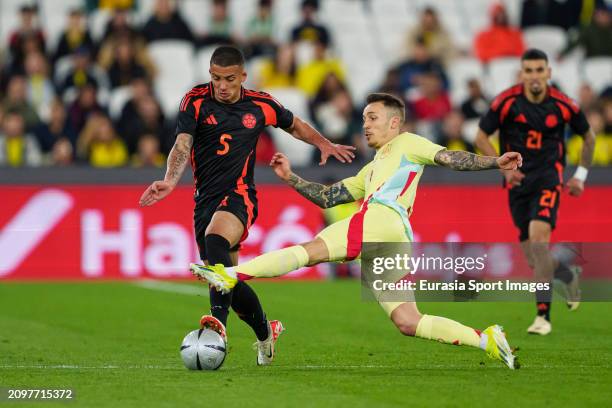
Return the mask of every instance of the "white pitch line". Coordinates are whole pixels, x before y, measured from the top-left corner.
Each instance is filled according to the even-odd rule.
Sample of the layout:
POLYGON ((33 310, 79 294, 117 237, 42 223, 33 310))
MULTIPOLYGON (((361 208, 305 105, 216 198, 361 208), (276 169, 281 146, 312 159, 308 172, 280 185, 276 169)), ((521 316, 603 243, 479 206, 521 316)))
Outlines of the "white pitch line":
POLYGON ((179 294, 201 296, 209 297, 209 294, 206 286, 196 286, 185 284, 176 283, 150 279, 133 282, 133 285, 139 287, 147 289, 160 291, 179 294))
POLYGON ((176 369, 181 366, 158 366, 152 365, 130 366, 105 365, 99 366, 91 366, 69 365, 0 365, 0 369, 65 369, 69 370, 92 369, 149 369, 176 369))

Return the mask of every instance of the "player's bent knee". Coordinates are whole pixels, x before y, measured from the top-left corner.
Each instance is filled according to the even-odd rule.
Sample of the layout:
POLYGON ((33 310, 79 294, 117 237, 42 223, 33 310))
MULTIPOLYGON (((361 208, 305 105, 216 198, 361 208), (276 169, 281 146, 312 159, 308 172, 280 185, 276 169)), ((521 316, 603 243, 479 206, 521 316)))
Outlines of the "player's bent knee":
POLYGON ((328 249, 323 240, 319 238, 315 238, 314 240, 301 244, 300 244, 306 251, 308 255, 308 266, 311 266, 320 263, 329 261, 329 253, 328 249))
POLYGON ((391 319, 400 332, 404 335, 409 336, 415 336, 417 328, 422 316, 416 307, 411 305, 410 303, 404 303, 393 311, 391 315, 391 319))

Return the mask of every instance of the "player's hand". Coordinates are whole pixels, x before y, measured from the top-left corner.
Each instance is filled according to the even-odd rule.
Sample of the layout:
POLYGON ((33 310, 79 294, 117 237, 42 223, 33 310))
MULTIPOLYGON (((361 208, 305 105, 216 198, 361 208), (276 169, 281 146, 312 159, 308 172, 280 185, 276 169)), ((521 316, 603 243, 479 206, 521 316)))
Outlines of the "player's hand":
POLYGON ((287 182, 291 174, 291 169, 289 160, 285 154, 277 152, 273 156, 271 160, 270 165, 278 177, 287 182))
POLYGON ((147 188, 140 198, 139 203, 141 207, 150 206, 154 204, 169 195, 173 191, 174 187, 171 183, 164 181, 155 181, 147 188))
POLYGON ((566 183, 566 187, 569 191, 569 195, 577 197, 579 196, 583 193, 584 189, 584 182, 576 178, 572 178, 566 183))
POLYGON ((500 169, 505 170, 516 170, 522 166, 522 156, 517 152, 506 152, 501 156, 496 159, 500 169))
POLYGON ((331 143, 328 143, 320 147, 321 155, 321 160, 319 165, 325 165, 330 155, 338 160, 343 163, 351 163, 355 156, 353 152, 356 148, 352 146, 343 145, 331 143))
POLYGON ((519 170, 504 170, 503 173, 507 184, 511 187, 520 186, 522 182, 526 175, 519 170))

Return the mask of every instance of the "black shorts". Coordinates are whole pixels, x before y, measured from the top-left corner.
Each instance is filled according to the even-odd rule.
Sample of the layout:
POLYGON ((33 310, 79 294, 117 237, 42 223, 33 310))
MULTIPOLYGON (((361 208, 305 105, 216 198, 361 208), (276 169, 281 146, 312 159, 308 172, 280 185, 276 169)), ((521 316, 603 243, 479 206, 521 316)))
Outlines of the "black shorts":
POLYGON ((519 239, 521 242, 529 239, 529 223, 533 220, 540 220, 549 223, 554 231, 556 223, 561 193, 561 184, 550 188, 544 188, 526 193, 515 189, 509 190, 509 201, 510 209, 514 224, 520 230, 519 239))
POLYGON ((234 190, 224 197, 213 199, 197 199, 194 211, 194 223, 195 235, 201 259, 207 260, 205 244, 205 232, 213 216, 216 211, 226 211, 235 215, 244 224, 244 232, 238 243, 230 249, 233 251, 240 249, 240 243, 247 238, 249 229, 257 218, 258 210, 256 192, 254 189, 246 189, 238 191, 234 190))

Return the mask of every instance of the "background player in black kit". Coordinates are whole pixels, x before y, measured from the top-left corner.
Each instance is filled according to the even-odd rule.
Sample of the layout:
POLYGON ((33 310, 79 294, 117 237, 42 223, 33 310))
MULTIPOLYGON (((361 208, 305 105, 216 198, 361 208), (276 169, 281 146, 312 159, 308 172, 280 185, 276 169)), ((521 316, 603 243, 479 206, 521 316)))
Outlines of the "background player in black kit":
MULTIPOLYGON (((172 193, 190 160, 194 175, 195 195, 194 226, 201 259, 210 264, 237 265, 239 244, 247 237, 249 228, 257 217, 257 199, 253 175, 257 139, 264 127, 271 126, 282 128, 293 136, 319 148, 321 152, 321 164, 325 164, 330 155, 342 162, 350 162, 354 156, 353 147, 333 144, 305 122, 285 108, 269 94, 248 90, 242 87, 247 75, 244 69, 244 56, 236 47, 223 46, 215 49, 210 62, 211 82, 196 86, 184 96, 179 107, 175 143, 168 157, 165 180, 153 182, 142 195, 139 203, 143 206, 151 205, 172 193)), ((203 316, 200 323, 226 336, 225 329, 230 305, 240 318, 252 327, 257 337, 258 352, 257 363, 262 366, 271 363, 274 353, 274 344, 283 327, 279 321, 268 321, 255 292, 246 284, 242 284, 227 295, 210 288, 211 316, 203 316)))
MULTIPOLYGON (((574 132, 583 136, 584 140, 580 165, 566 186, 572 196, 582 195, 588 170, 592 159, 595 137, 583 113, 574 101, 548 83, 551 73, 546 54, 540 50, 532 49, 525 52, 521 59, 521 84, 516 85, 501 93, 495 98, 486 114, 480 121, 476 144, 485 154, 494 155, 496 150, 487 138, 499 129, 500 152, 517 151, 523 156, 523 167, 519 170, 503 171, 505 185, 509 190, 510 211, 515 225, 520 231, 519 237, 523 251, 538 280, 552 284, 553 276, 565 283, 568 296, 568 307, 575 310, 579 303, 577 270, 553 258, 549 251, 550 235, 555 226, 563 185, 563 171, 565 164, 565 127, 568 123, 574 132)), ((552 290, 536 293, 537 315, 532 325, 527 329, 528 333, 545 335, 551 332, 550 313, 552 290)))

